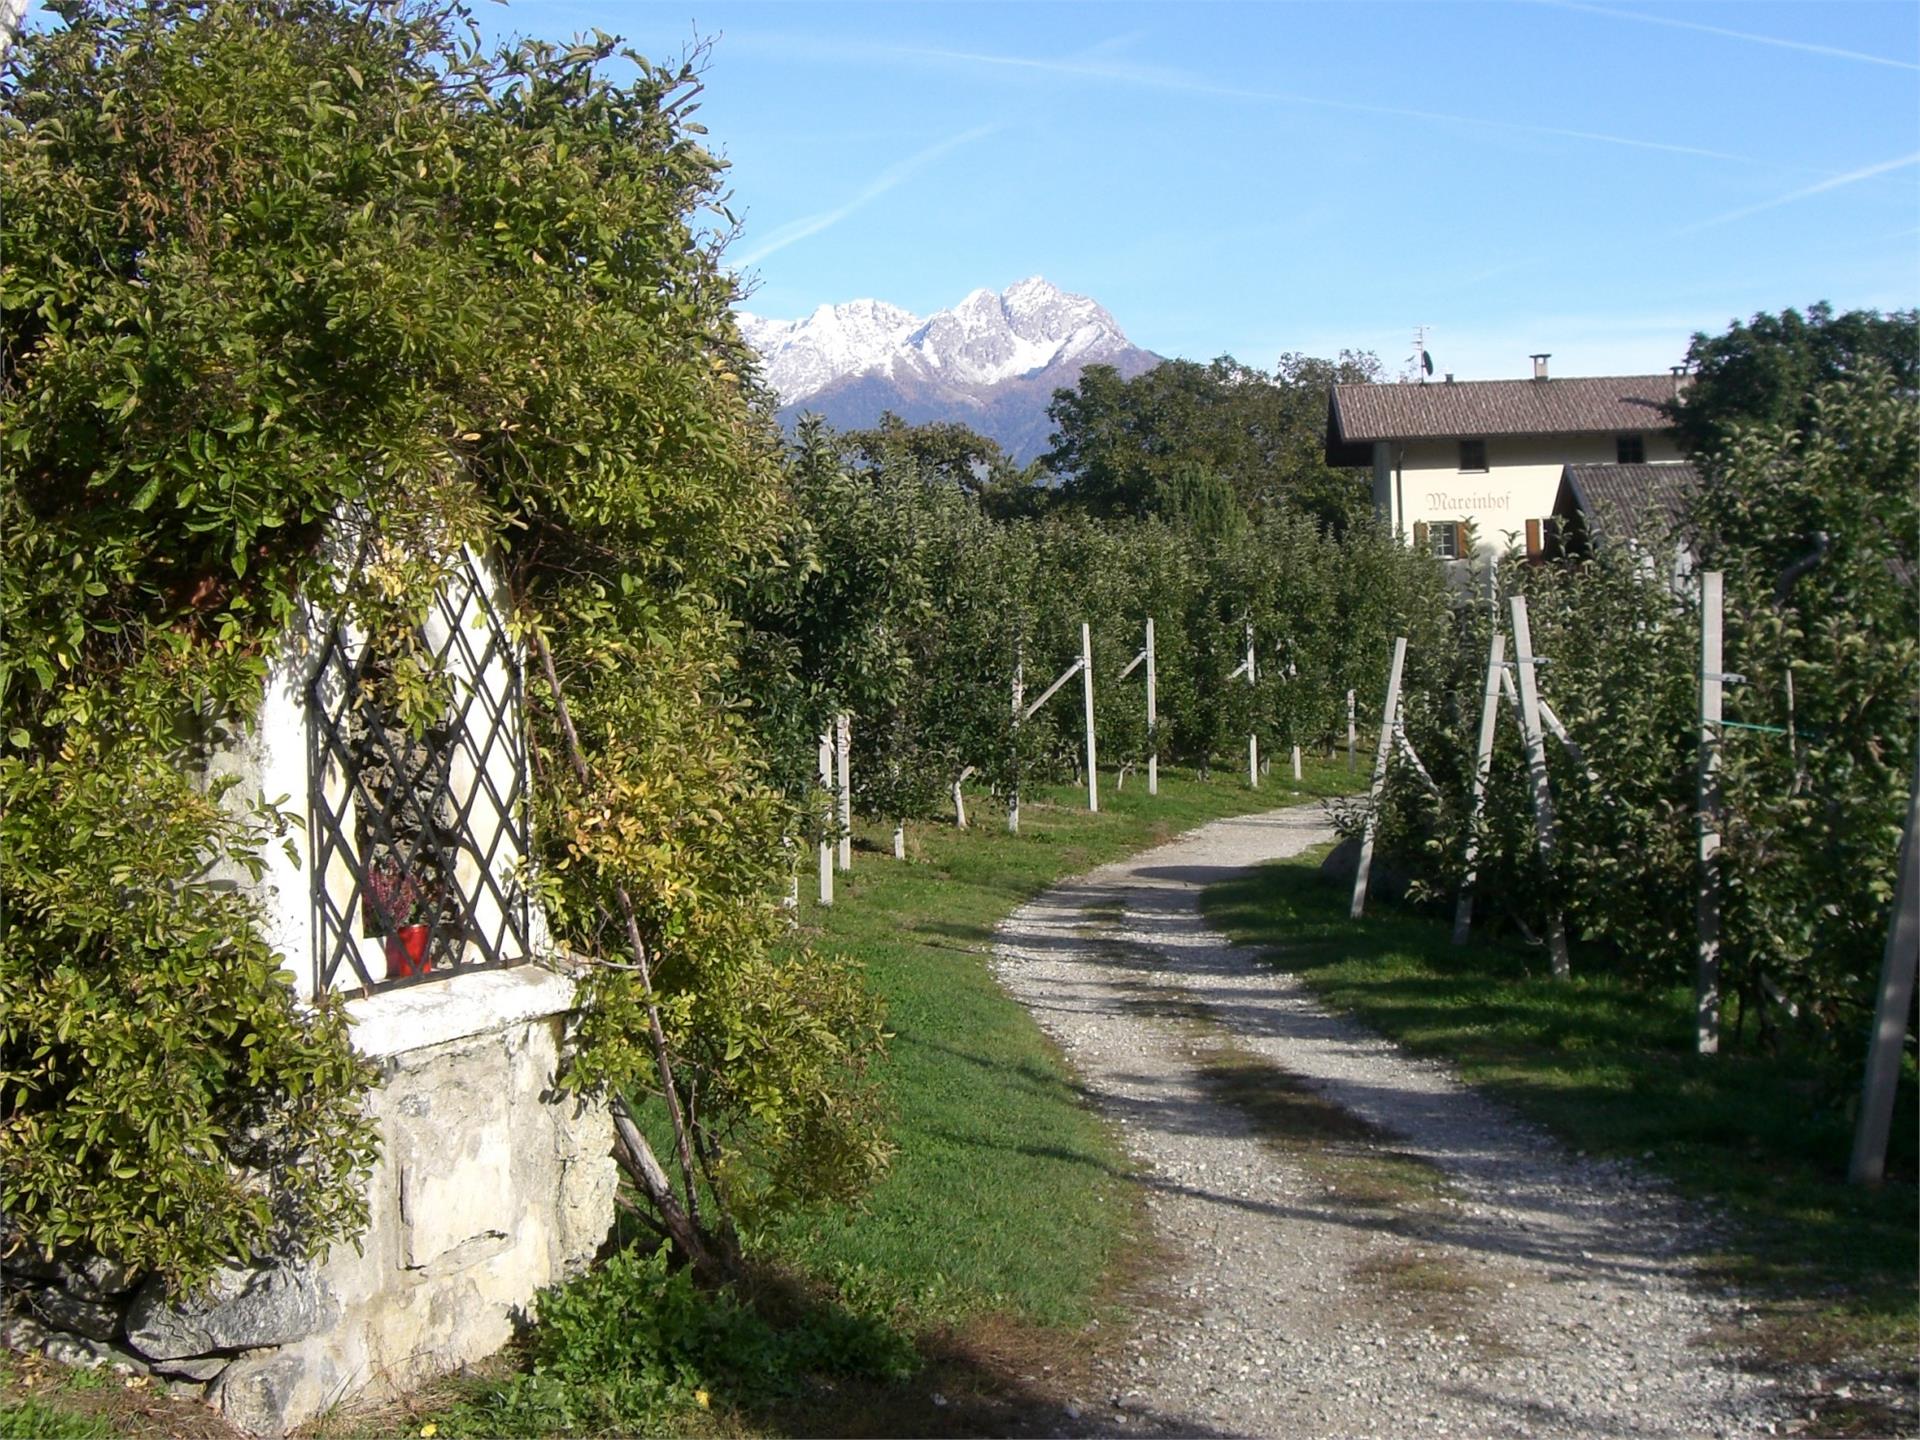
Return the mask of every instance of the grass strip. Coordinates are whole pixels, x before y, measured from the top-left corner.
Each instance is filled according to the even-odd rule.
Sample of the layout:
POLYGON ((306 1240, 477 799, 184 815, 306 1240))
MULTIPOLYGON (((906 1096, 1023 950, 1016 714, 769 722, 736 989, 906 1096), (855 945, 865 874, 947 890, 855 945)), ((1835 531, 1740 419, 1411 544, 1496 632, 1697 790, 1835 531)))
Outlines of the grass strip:
POLYGON ((856 825, 856 866, 836 879, 835 906, 803 905, 801 938, 856 959, 886 1002, 893 1041, 881 1075, 895 1109, 893 1167, 857 1216, 819 1212, 793 1217, 771 1237, 779 1255, 856 1301, 898 1305, 918 1323, 949 1324, 989 1312, 1054 1327, 1084 1324, 1133 1222, 1134 1204, 1119 1147, 1034 1021, 995 983, 988 964, 995 927, 1011 910, 1058 881, 1137 852, 1211 820, 1347 791, 1351 783, 1343 762, 1308 761, 1302 782, 1272 778, 1259 791, 1220 771, 1209 781, 1163 768, 1158 796, 1149 796, 1137 774, 1123 791, 1103 783, 1101 814, 1087 814, 1083 792, 1059 786, 1025 798, 1020 835, 1007 834, 1002 813, 982 805, 966 832, 947 825, 911 826, 908 863, 891 859, 891 827, 856 825))
POLYGON ((1692 1051, 1692 991, 1682 985, 1656 991, 1579 965, 1571 982, 1551 980, 1540 954, 1517 944, 1480 940, 1455 949, 1445 918, 1377 905, 1362 922, 1348 919, 1348 890, 1318 875, 1324 849, 1212 886, 1202 898, 1208 920, 1237 940, 1266 947, 1273 964, 1299 975, 1319 997, 1417 1053, 1436 1056, 1582 1151, 1633 1158, 1726 1215, 1708 1265, 1757 1305, 1757 1322, 1726 1338, 1764 1366, 1811 1364, 1913 1384, 1916 1344, 1916 1258, 1920 1200, 1914 1181, 1916 1116, 1911 1060, 1903 1084, 1889 1184, 1872 1191, 1844 1183, 1851 1129, 1850 1090, 1800 1056, 1739 1051, 1703 1058, 1692 1051))

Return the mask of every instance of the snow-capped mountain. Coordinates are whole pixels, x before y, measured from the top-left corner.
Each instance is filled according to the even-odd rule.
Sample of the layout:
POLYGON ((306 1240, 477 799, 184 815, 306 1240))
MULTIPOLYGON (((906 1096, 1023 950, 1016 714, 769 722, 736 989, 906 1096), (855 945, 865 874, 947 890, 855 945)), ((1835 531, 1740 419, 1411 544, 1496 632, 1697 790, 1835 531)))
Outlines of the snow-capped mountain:
POLYGON ((912 423, 958 419, 997 439, 1018 461, 1029 460, 1047 448, 1050 427, 1044 412, 1055 388, 1072 387, 1086 364, 1109 363, 1129 377, 1154 366, 1160 358, 1131 344, 1106 309, 1087 297, 1069 294, 1034 276, 999 293, 976 289, 953 307, 925 318, 873 299, 820 307, 803 320, 784 322, 740 313, 742 334, 763 358, 763 377, 781 400, 783 421, 811 410, 841 429, 871 426, 888 409, 912 423))

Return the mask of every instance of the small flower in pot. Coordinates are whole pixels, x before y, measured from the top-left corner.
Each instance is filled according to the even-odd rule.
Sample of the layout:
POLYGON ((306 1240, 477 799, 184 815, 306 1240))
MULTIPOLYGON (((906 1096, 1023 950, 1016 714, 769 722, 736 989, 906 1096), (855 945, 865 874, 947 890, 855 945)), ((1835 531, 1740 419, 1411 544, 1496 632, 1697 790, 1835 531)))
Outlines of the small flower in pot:
POLYGON ((428 952, 430 933, 429 918, 434 897, 433 888, 423 884, 405 867, 389 856, 372 870, 367 881, 368 900, 376 933, 384 933, 389 978, 408 978, 428 972, 431 963, 428 952))

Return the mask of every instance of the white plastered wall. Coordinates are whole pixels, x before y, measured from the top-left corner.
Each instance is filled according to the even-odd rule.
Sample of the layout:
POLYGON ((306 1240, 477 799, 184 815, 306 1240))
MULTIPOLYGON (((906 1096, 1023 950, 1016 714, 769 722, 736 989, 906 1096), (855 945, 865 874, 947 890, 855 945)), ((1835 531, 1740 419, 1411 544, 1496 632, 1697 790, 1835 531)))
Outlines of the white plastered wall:
POLYGON ((1509 540, 1524 547, 1526 521, 1550 518, 1564 465, 1616 463, 1618 434, 1640 434, 1647 463, 1669 463, 1683 459, 1669 431, 1648 430, 1543 436, 1485 437, 1488 467, 1485 471, 1461 471, 1459 438, 1375 443, 1375 504, 1401 538, 1411 544, 1417 523, 1473 521, 1480 550, 1503 551, 1509 540))

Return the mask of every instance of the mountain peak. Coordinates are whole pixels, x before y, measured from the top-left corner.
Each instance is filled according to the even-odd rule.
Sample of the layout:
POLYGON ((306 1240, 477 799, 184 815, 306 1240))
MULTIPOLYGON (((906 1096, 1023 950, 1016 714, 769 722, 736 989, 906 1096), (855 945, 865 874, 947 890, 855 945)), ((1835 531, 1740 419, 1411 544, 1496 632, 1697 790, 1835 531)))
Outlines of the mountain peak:
POLYGON ((913 422, 942 418, 966 421, 998 439, 1016 459, 1025 460, 1046 447, 1046 404, 1056 387, 1071 387, 1087 363, 1110 363, 1130 375, 1151 367, 1159 358, 1131 344, 1108 311, 1088 297, 1070 294, 1037 274, 1009 285, 1003 293, 976 287, 954 306, 922 319, 904 309, 872 298, 819 306, 804 320, 778 321, 740 312, 741 332, 762 358, 764 378, 780 399, 784 416, 805 409, 819 411, 838 426, 872 425, 886 408, 913 422))
POLYGON ((1108 312, 1091 299, 1062 291, 1036 274, 1009 286, 1003 294, 977 287, 955 305, 922 320, 902 308, 872 298, 819 306, 804 320, 784 322, 741 313, 742 332, 763 358, 764 376, 785 405, 796 404, 839 380, 870 373, 894 374, 903 367, 936 372, 949 384, 991 385, 1046 369, 1059 361, 1133 348, 1108 312))

